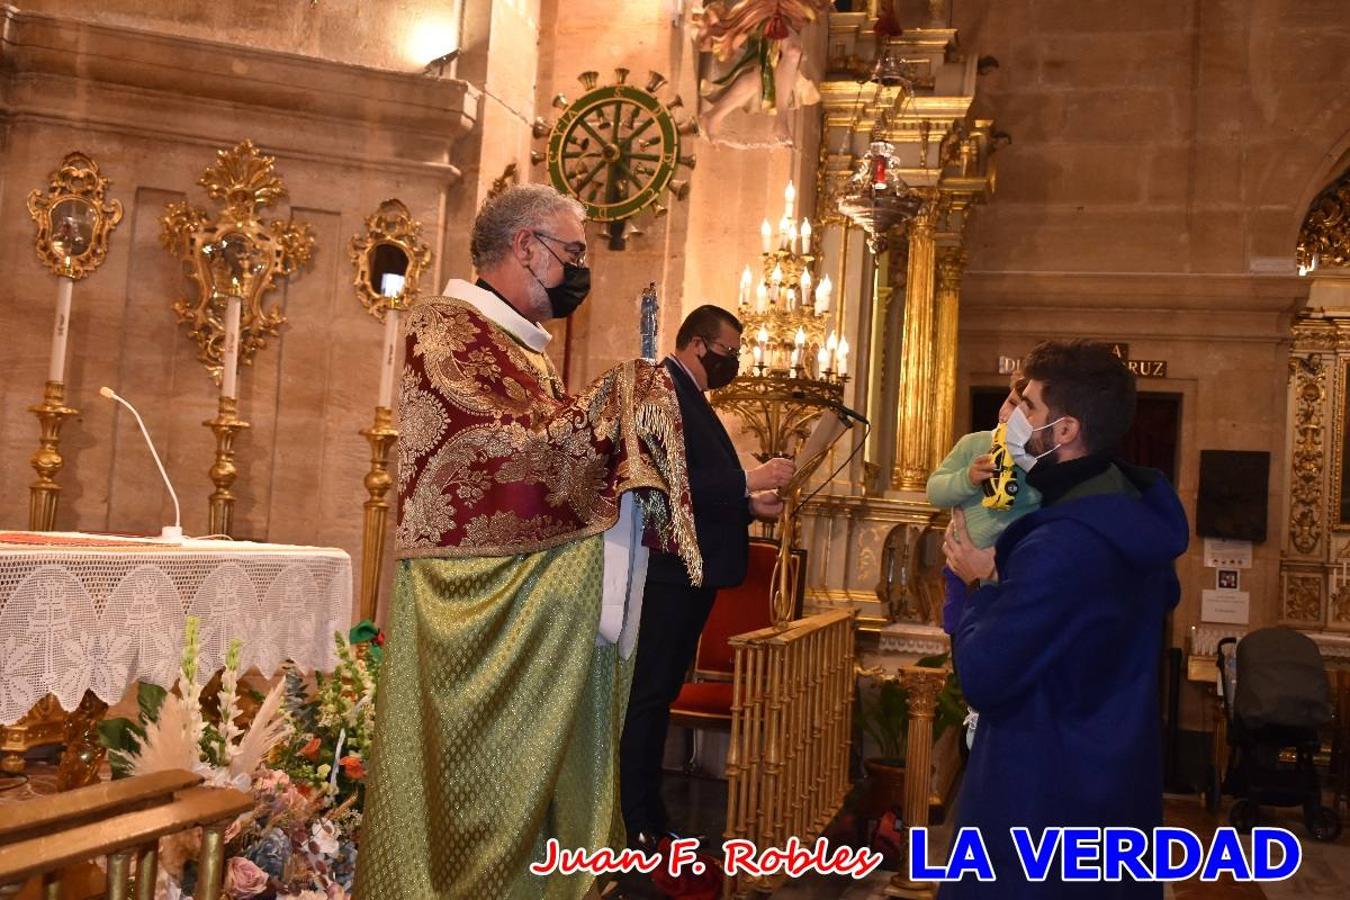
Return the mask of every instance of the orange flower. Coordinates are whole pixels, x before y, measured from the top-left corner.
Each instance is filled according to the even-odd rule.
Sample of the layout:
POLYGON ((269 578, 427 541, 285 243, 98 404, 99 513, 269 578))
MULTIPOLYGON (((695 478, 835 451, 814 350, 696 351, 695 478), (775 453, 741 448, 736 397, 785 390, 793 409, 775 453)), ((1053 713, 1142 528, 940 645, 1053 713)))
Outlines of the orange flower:
POLYGON ((350 755, 341 759, 340 764, 348 778, 355 780, 362 780, 365 775, 365 770, 361 758, 354 755, 350 755))
POLYGON ((313 737, 299 752, 300 755, 312 760, 317 758, 320 747, 320 739, 317 737, 313 737))

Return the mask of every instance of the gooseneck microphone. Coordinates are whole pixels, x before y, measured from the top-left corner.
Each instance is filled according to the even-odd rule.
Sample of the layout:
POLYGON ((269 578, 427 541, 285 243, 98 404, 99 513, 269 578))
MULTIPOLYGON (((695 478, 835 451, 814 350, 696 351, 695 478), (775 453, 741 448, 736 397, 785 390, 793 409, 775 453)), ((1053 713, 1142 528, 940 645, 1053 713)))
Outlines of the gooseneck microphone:
POLYGON ((183 541, 183 532, 181 526, 181 512, 178 498, 140 415, 133 405, 105 385, 99 389, 100 396, 119 402, 128 409, 135 418, 173 501, 175 508, 175 522, 173 526, 165 525, 161 531, 161 539, 168 541, 183 541))

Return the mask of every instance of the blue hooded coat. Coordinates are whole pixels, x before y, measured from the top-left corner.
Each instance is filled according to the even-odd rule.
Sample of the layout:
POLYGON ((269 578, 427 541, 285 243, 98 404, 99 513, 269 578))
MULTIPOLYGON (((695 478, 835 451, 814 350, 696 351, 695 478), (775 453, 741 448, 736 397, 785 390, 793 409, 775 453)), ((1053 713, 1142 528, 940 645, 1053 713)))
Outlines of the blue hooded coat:
POLYGON ((1037 844, 1046 826, 1133 826, 1149 834, 1163 822, 1158 672, 1165 617, 1180 597, 1172 562, 1189 544, 1189 525, 1172 485, 1154 470, 1102 463, 1087 469, 1094 472, 1047 506, 1014 522, 995 544, 999 581, 969 594, 953 640, 955 666, 968 702, 981 713, 957 809, 955 827, 979 827, 998 881, 980 883, 973 875, 942 885, 941 900, 1091 897, 1095 900, 1162 898, 1162 884, 1130 881, 1064 884, 1059 878, 1061 856, 1057 854, 1046 882, 1028 883, 1012 844, 1010 827, 1025 826, 1037 844))

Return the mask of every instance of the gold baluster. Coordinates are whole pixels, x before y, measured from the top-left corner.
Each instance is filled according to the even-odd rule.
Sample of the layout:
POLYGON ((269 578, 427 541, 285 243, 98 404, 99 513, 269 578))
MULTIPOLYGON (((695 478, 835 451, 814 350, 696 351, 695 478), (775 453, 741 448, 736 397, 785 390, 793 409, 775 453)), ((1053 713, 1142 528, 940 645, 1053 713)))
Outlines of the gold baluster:
POLYGON ((199 860, 197 888, 195 894, 196 900, 220 900, 222 893, 222 884, 224 860, 224 844, 223 835, 228 823, 218 823, 202 827, 202 843, 199 860))
POLYGON ((142 847, 137 856, 136 873, 136 900, 154 900, 156 891, 157 869, 157 843, 152 843, 142 847))

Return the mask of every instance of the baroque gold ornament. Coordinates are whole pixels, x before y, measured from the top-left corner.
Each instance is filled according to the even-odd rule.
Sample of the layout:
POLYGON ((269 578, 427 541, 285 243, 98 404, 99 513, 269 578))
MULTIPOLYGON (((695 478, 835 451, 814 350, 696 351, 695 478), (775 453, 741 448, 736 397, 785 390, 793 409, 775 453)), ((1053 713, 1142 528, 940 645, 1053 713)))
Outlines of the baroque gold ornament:
POLYGON ((263 298, 279 277, 287 277, 310 263, 316 242, 311 225, 290 220, 259 218, 259 210, 287 197, 288 191, 273 169, 275 158, 261 153, 250 139, 230 149, 218 151, 216 164, 206 169, 198 182, 222 208, 216 217, 184 201, 169 204, 161 221, 161 244, 181 260, 193 288, 189 295, 174 301, 174 310, 199 348, 198 357, 217 384, 221 380, 227 298, 237 295, 241 300, 239 359, 250 366, 256 352, 264 346, 267 336, 276 336, 287 319, 277 306, 263 306, 263 298))
POLYGON ((107 191, 111 182, 99 172, 98 164, 82 152, 71 152, 63 159, 60 167, 51 173, 47 191, 33 190, 27 197, 27 207, 37 227, 35 247, 39 260, 55 274, 78 281, 87 277, 106 259, 109 235, 122 218, 123 208, 120 201, 107 199, 107 191))
POLYGON ((351 237, 349 255, 355 267, 354 283, 360 303, 375 318, 383 321, 387 309, 391 307, 406 308, 414 302, 419 294, 421 277, 431 264, 431 250, 422 237, 422 223, 412 218, 409 210, 399 199, 384 200, 376 212, 367 218, 365 233, 351 237), (387 282, 386 276, 395 276, 387 282))

